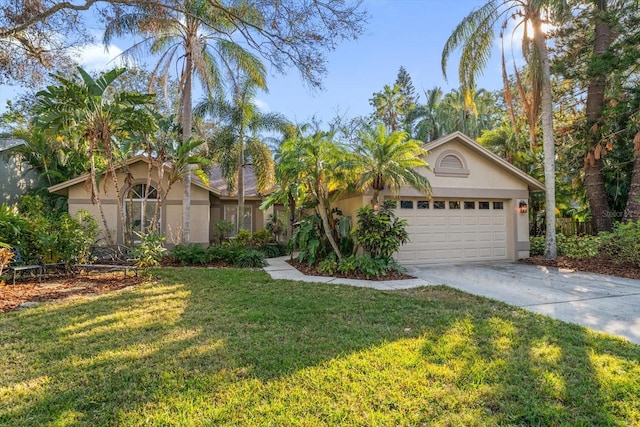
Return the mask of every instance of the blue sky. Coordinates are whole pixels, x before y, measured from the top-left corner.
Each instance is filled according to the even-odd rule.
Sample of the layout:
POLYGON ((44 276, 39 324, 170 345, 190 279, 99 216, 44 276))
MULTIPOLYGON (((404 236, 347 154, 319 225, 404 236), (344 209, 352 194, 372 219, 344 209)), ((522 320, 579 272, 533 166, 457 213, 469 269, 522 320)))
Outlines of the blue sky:
MULTIPOLYGON (((442 47, 455 26, 472 10, 484 4, 486 0, 365 0, 364 5, 370 16, 365 33, 358 41, 340 43, 337 49, 326 56, 328 73, 324 80, 324 91, 313 91, 304 85, 295 69, 290 69, 287 75, 271 75, 268 81, 269 93, 258 94, 257 103, 263 110, 283 113, 289 119, 301 123, 308 121, 314 116, 325 123, 338 114, 350 117, 369 114, 371 110, 368 101, 374 92, 381 90, 383 86, 394 82, 400 66, 404 66, 411 76, 417 92, 439 86, 445 91, 458 87, 457 72, 457 57, 452 57, 448 69, 449 82, 445 82, 440 65, 442 47)), ((102 46, 89 46, 79 54, 81 65, 89 69, 105 69, 107 61, 127 47, 126 41, 118 41, 106 54, 102 46)), ((498 47, 478 86, 490 90, 499 89, 501 84, 498 47)), ((16 92, 15 88, 0 85, 0 111, 4 110, 5 102, 16 92)))

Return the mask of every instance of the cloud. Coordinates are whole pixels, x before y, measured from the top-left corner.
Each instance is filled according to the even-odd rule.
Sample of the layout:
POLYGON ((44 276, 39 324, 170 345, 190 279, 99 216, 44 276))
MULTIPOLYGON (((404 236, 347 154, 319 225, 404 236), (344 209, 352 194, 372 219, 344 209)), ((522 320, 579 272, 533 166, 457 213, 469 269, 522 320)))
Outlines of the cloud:
POLYGON ((266 112, 270 111, 270 107, 268 103, 264 101, 259 99, 255 99, 254 102, 257 107, 262 111, 266 112))
POLYGON ((77 60, 80 66, 89 71, 103 70, 114 67, 124 65, 123 59, 119 56, 123 51, 115 45, 110 45, 107 50, 103 45, 94 43, 79 48, 77 52, 77 60))

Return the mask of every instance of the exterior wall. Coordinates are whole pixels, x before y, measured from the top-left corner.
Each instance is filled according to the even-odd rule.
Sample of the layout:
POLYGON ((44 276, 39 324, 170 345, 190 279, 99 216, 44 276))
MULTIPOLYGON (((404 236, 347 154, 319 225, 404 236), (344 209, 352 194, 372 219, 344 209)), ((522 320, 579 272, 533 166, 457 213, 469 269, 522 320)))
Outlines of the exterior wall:
POLYGON ((26 170, 27 166, 20 161, 15 157, 4 153, 0 154, 0 203, 13 204, 17 202, 19 196, 23 194, 38 183, 38 178, 35 173, 26 170))
MULTIPOLYGON (((166 238, 169 245, 178 243, 182 236, 182 203, 184 191, 184 184, 179 181, 172 185, 161 210, 161 232, 166 238)), ((191 192, 191 242, 209 245, 209 225, 210 221, 209 198, 209 191, 200 187, 192 185, 191 192)), ((111 180, 102 180, 100 187, 101 203, 106 217, 109 230, 121 240, 123 226, 119 215, 114 184, 111 180)), ((102 229, 103 223, 97 206, 92 204, 90 198, 90 193, 83 182, 70 186, 68 192, 69 212, 73 214, 82 209, 87 209, 98 221, 102 229)), ((147 162, 139 162, 130 166, 129 171, 132 177, 131 185, 147 183, 148 167, 147 162)), ((125 184, 125 173, 118 173, 118 181, 121 191, 125 192, 129 186, 125 184)), ((151 178, 151 185, 158 187, 157 174, 157 169, 153 168, 151 178)), ((166 178, 162 188, 168 188, 166 178)))

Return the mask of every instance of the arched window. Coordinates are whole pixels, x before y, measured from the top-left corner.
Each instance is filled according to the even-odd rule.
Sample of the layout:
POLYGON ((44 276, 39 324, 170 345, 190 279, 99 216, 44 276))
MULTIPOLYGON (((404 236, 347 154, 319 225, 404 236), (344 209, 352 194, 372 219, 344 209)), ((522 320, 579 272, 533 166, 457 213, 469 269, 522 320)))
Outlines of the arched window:
POLYGON ((126 218, 127 222, 127 227, 134 231, 144 233, 148 232, 152 222, 153 216, 155 212, 158 194, 155 187, 144 184, 136 184, 131 187, 126 194, 125 205, 126 218))

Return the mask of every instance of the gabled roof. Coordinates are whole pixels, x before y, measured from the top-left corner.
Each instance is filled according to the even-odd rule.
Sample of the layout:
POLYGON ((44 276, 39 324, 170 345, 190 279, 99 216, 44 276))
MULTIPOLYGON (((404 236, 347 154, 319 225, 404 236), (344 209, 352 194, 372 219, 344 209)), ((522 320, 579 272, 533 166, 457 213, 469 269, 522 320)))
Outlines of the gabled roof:
MULTIPOLYGON (((235 197, 235 194, 229 193, 226 179, 223 177, 221 169, 219 165, 214 165, 209 171, 210 186, 218 190, 220 197, 235 197)), ((247 165, 245 166, 244 183, 244 192, 245 198, 261 198, 261 196, 257 190, 257 182, 253 166, 247 165)))
MULTIPOLYGON (((67 189, 72 186, 77 184, 84 183, 88 178, 90 174, 84 174, 67 181, 57 184, 48 188, 49 192, 54 193, 65 194, 67 189)), ((221 194, 220 190, 211 184, 211 181, 209 187, 196 176, 192 174, 192 184, 209 191, 219 196, 221 194)), ((124 163, 128 166, 140 162, 148 163, 151 160, 145 155, 138 155, 129 159, 124 163)), ((167 165, 163 165, 166 171, 171 171, 171 166, 167 165)), ((157 162, 154 161, 154 166, 158 166, 157 162)))
POLYGON ((527 183, 530 191, 538 192, 545 190, 545 186, 539 181, 495 154, 472 139, 460 131, 452 133, 425 144, 422 147, 429 151, 455 140, 474 151, 480 155, 493 162, 500 167, 527 183))
POLYGON ((25 144, 25 141, 21 139, 13 138, 0 138, 0 152, 3 152, 17 146, 25 144))

